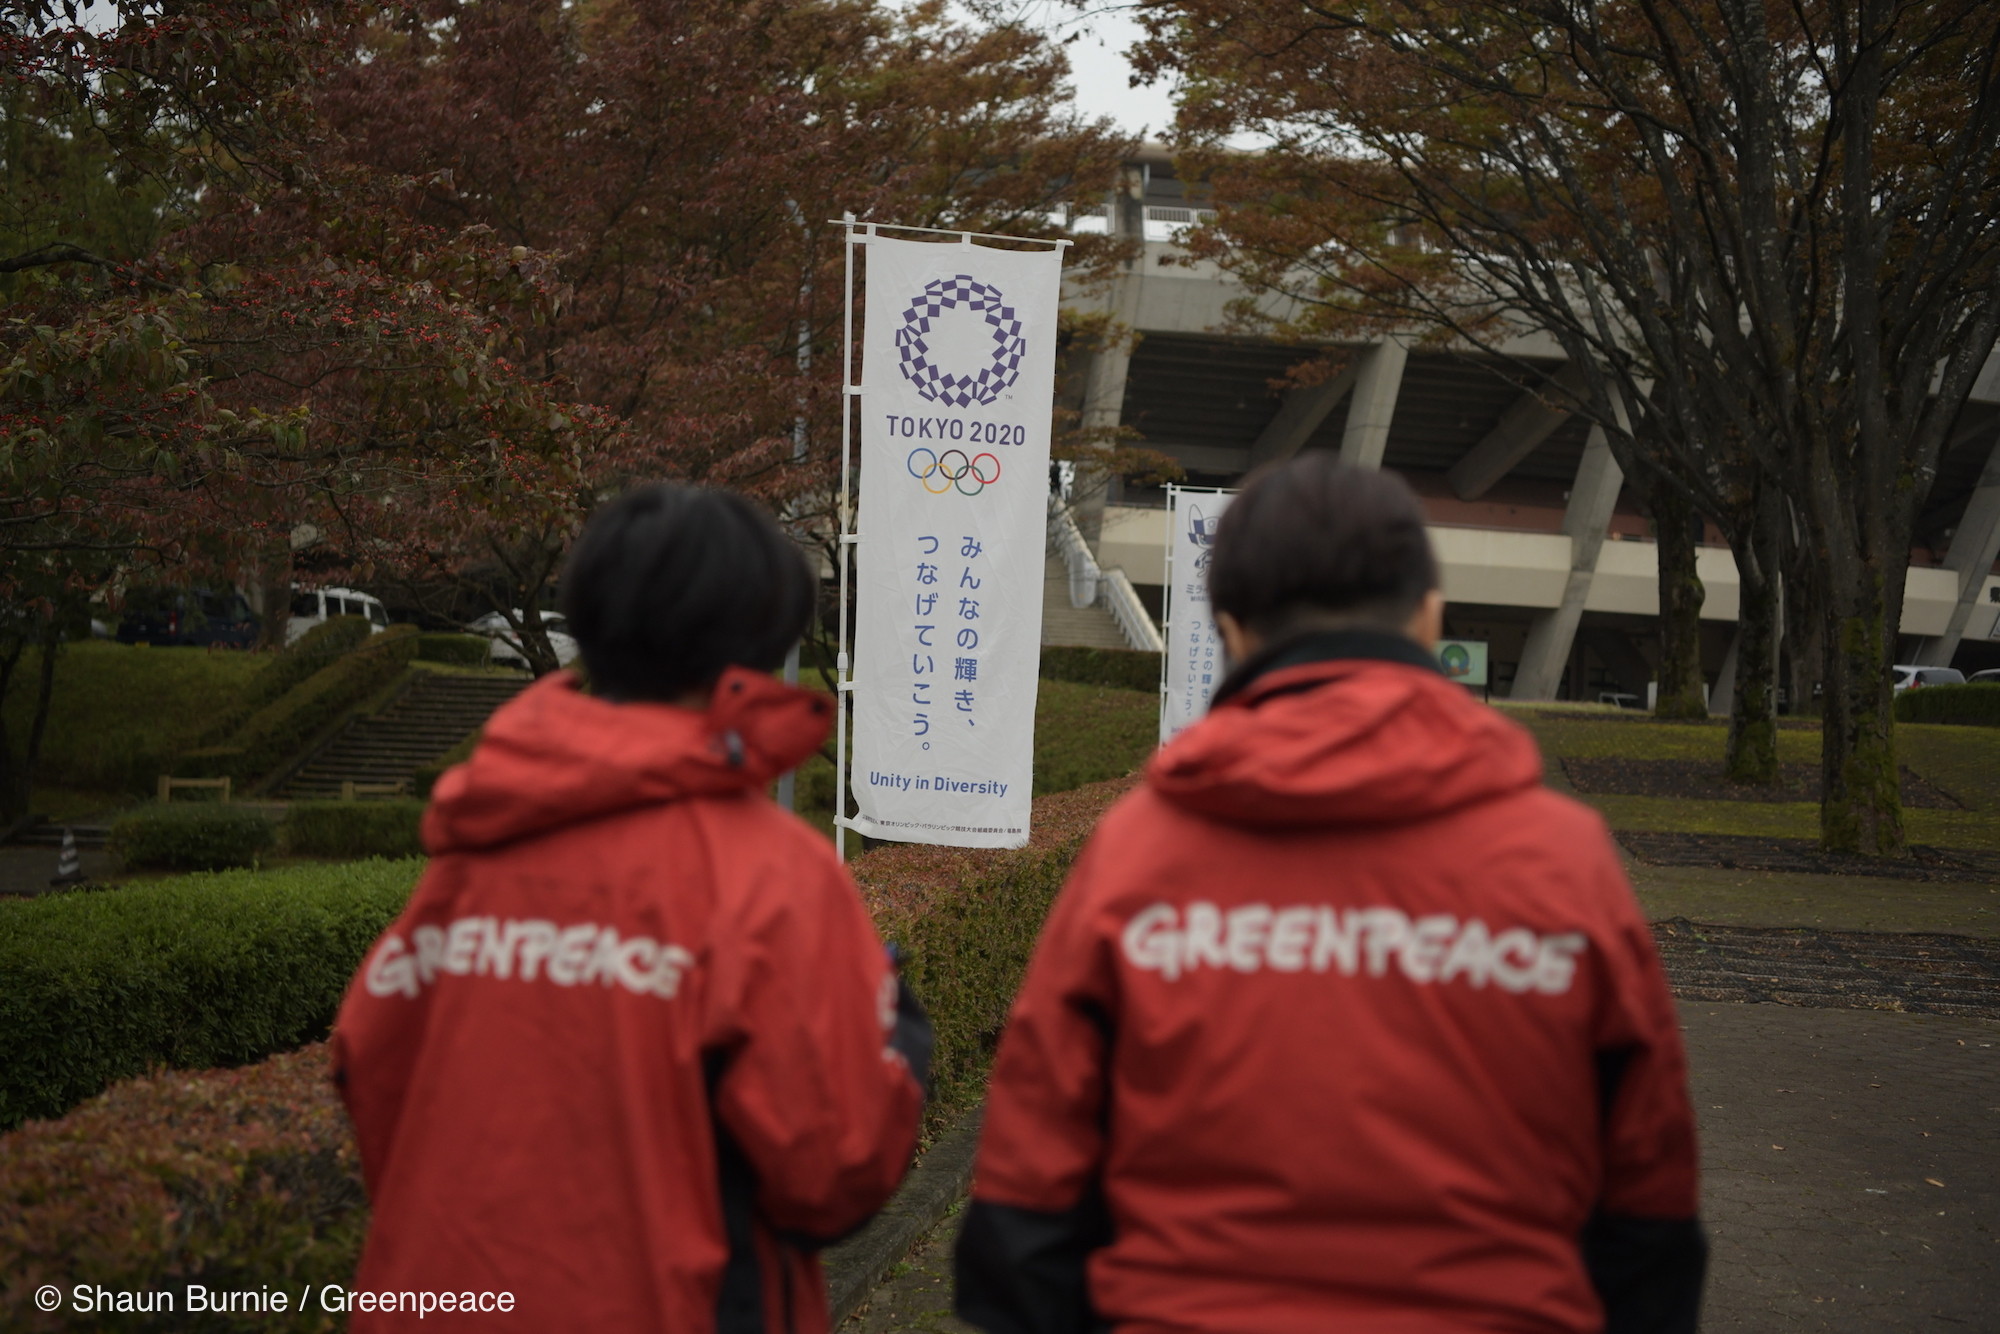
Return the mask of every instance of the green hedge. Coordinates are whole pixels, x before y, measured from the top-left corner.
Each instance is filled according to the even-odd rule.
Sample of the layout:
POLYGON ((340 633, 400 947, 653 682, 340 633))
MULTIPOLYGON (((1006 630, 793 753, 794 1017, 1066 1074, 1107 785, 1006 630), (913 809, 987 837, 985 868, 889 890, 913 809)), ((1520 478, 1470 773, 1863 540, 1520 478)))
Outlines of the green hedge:
POLYGON ((417 831, 426 803, 421 800, 360 800, 344 801, 295 802, 288 808, 283 832, 287 850, 297 855, 342 858, 418 856, 423 852, 417 831))
POLYGON ((199 1329, 220 1334, 269 1334, 345 1328, 345 1320, 319 1313, 318 1293, 323 1285, 351 1286, 368 1215, 351 1129, 330 1085, 326 1047, 319 1044, 242 1069, 162 1073, 123 1083, 59 1120, 33 1122, 0 1140, 0 1328, 27 1334, 58 1331, 92 1334, 199 1329), (300 1289, 310 1286, 308 1313, 186 1315, 184 1290, 192 1283, 214 1289, 285 1291, 295 1309, 300 1289), (69 1296, 79 1283, 115 1291, 172 1291, 183 1309, 173 1316, 84 1314, 73 1310, 69 1296), (61 1289, 61 1310, 44 1314, 32 1296, 45 1283, 61 1289))
POLYGON ((373 628, 368 618, 355 616, 331 617, 313 627, 279 654, 255 679, 249 701, 254 708, 279 698, 333 661, 371 639, 373 628))
POLYGON ((278 652, 251 680, 231 709, 210 722, 194 743, 203 748, 219 745, 241 728, 250 715, 279 698, 370 637, 373 626, 363 617, 334 617, 311 628, 295 642, 278 652))
MULTIPOLYGON (((194 1282, 237 1287, 347 1283, 358 1259, 367 1214, 353 1141, 327 1075, 325 1049, 314 1046, 243 1069, 154 1076, 123 1083, 57 1121, 35 1123, 0 1137, 0 1214, 18 1221, 0 1232, 0 1326, 30 1330, 99 1330, 104 1317, 36 1311, 31 1294, 43 1283, 155 1289, 194 1282)), ((852 867, 882 935, 902 946, 907 975, 930 1009, 938 1034, 929 1135, 967 1110, 980 1094, 991 1053, 1050 903, 1098 816, 1136 780, 1130 778, 1035 800, 1033 842, 1016 851, 971 851, 900 844, 858 857, 852 867)), ((310 938, 302 920, 332 896, 245 892, 242 908, 221 902, 189 923, 202 944, 181 949, 157 911, 132 920, 74 914, 23 949, 0 927, 0 971, 11 971, 10 948, 42 967, 74 948, 95 973, 71 984, 9 990, 25 996, 60 990, 22 1016, 14 993, 0 999, 0 1072, 22 1065, 5 1044, 24 1032, 46 1049, 65 1045, 69 1023, 93 1043, 118 1042, 122 1023, 145 1024, 164 986, 139 986, 137 1005, 95 978, 134 972, 215 981, 224 969, 191 969, 183 959, 227 949, 256 975, 247 1002, 175 993, 189 1014, 208 1010, 206 1028, 233 1022, 309 961, 314 974, 295 989, 325 995, 319 1029, 370 940, 399 910, 416 872, 414 862, 311 868, 312 877, 351 876, 351 922, 335 944, 310 938), (280 922, 292 922, 294 939, 280 939, 280 922), (165 967, 135 963, 165 957, 165 967)), ((294 1313, 210 1319, 217 1330, 302 1331, 325 1327, 316 1309, 303 1319, 294 1313)), ((249 891, 276 878, 267 874, 211 879, 249 891)), ((99 895, 71 902, 116 905, 121 895, 99 895)), ((45 909, 60 902, 44 898, 20 906, 45 909)), ((276 1025, 251 1024, 260 1038, 276 1025)))
POLYGON ((151 804, 119 817, 110 828, 108 847, 126 869, 213 871, 254 865, 259 855, 273 846, 276 834, 272 821, 258 809, 216 802, 186 801, 165 805, 151 804))
POLYGON ((418 636, 414 626, 395 626, 321 668, 285 694, 252 713, 225 743, 186 752, 176 764, 176 777, 230 777, 245 787, 268 775, 293 758, 333 722, 395 680, 413 659, 418 636))
POLYGON ((1987 726, 2000 726, 2000 683, 1928 686, 1906 690, 1897 694, 1894 703, 1895 719, 1900 722, 1987 726))
POLYGON ((61 1112, 116 1081, 161 1065, 188 1068, 242 1064, 323 1036, 347 983, 369 945, 403 907, 420 865, 415 861, 374 861, 258 872, 233 872, 0 904, 0 1093, 0 1128, 61 1112))
POLYGON ((933 1134, 972 1106, 981 1095, 992 1052, 1048 909, 1090 831, 1110 804, 1139 781, 1129 777, 1034 799, 1031 844, 1017 851, 965 850, 911 844, 882 847, 854 859, 851 868, 882 937, 903 950, 905 977, 928 1009, 938 1034, 933 1069, 935 1090, 926 1121, 933 1134))
POLYGON ((419 660, 465 666, 487 666, 491 661, 492 641, 483 636, 459 633, 440 633, 426 632, 419 635, 415 657, 419 660))
POLYGON ((1129 650, 1111 650, 1083 647, 1042 646, 1039 675, 1052 679, 1158 693, 1161 682, 1161 654, 1129 650))

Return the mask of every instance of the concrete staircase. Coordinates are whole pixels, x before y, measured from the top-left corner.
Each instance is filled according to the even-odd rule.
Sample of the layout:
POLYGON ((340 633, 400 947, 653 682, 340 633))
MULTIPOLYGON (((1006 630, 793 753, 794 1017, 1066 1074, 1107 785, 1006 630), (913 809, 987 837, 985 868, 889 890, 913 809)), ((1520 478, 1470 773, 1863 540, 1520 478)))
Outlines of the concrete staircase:
POLYGON ((353 719, 284 782, 277 794, 284 801, 339 798, 343 782, 378 784, 409 780, 418 769, 433 763, 485 723, 492 713, 526 686, 527 678, 425 672, 378 714, 353 719))
POLYGON ((1051 556, 1046 559, 1041 644, 1053 646, 1076 646, 1124 650, 1130 647, 1113 614, 1100 605, 1077 609, 1071 605, 1067 569, 1061 556, 1051 556))

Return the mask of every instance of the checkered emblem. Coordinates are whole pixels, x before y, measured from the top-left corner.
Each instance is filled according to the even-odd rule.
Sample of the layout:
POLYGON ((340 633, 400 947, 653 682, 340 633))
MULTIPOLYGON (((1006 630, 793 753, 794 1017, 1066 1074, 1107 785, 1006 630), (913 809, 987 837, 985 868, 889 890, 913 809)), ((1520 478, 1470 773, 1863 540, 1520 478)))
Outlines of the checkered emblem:
POLYGON ((1025 351, 1021 322, 996 288, 962 274, 930 282, 908 307, 894 336, 901 372, 925 399, 956 407, 991 404, 1016 381, 1025 351), (958 309, 981 315, 990 328, 993 344, 989 361, 975 367, 946 367, 938 365, 928 341, 934 321, 945 311, 958 309))

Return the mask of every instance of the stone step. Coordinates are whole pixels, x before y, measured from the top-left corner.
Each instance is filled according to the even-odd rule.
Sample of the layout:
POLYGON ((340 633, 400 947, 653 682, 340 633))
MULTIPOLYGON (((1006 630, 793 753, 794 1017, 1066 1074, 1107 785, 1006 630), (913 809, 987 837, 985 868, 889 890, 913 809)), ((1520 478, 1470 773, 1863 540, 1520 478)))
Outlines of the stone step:
POLYGON ((353 721, 307 760, 285 783, 281 794, 288 797, 338 796, 342 782, 381 783, 412 779, 418 770, 433 764, 485 725, 493 712, 528 685, 527 677, 519 680, 428 674, 418 679, 382 713, 353 721))

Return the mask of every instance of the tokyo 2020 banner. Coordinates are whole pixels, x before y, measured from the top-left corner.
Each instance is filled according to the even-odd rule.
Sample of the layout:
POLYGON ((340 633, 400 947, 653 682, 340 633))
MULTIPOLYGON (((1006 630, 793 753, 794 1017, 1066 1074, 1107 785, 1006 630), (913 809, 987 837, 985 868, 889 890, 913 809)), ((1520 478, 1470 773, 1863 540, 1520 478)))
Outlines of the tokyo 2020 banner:
POLYGON ((854 744, 851 777, 858 831, 877 838, 968 847, 1019 847, 1028 841, 1042 601, 1054 362, 1062 251, 1005 251, 966 244, 898 241, 871 236, 866 243, 866 323, 863 343, 857 611, 853 670, 854 744))
POLYGON ((1226 670, 1222 642, 1214 621, 1208 591, 1208 569, 1220 520, 1235 492, 1199 490, 1168 487, 1169 550, 1163 636, 1165 647, 1160 733, 1162 743, 1205 715, 1226 670))

